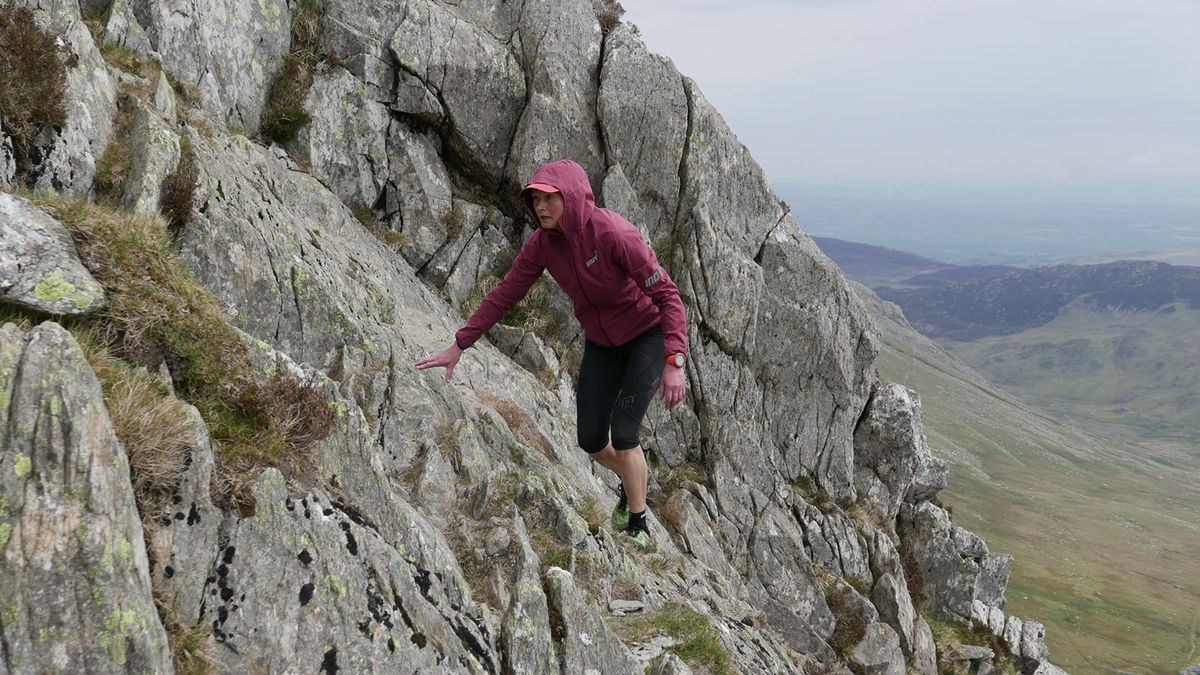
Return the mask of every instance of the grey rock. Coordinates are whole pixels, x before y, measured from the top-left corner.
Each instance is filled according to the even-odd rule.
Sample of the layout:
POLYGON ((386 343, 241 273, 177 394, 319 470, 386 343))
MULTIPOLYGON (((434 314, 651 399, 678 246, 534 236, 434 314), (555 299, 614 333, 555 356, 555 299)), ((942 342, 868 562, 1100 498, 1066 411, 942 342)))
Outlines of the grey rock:
POLYGON ((514 513, 513 526, 519 548, 517 563, 512 581, 512 593, 503 620, 500 636, 501 652, 504 656, 503 673, 547 673, 559 670, 555 646, 551 639, 547 599, 541 584, 540 562, 531 547, 523 520, 514 513))
POLYGON ((495 527, 487 537, 484 543, 484 547, 485 553, 489 556, 494 556, 499 554, 508 549, 512 543, 512 538, 507 528, 501 527, 495 527))
MULTIPOLYGON (((1033 675, 1066 675, 1067 671, 1047 661, 1043 661, 1036 669, 1033 675)), ((1200 666, 1193 665, 1180 670, 1180 675, 1200 675, 1200 666)))
POLYGON ((1003 634, 1005 623, 1005 616, 1003 610, 993 607, 988 610, 988 618, 986 624, 989 630, 995 635, 1000 636, 1003 634))
POLYGON ((218 553, 220 565, 205 588, 210 595, 204 609, 204 621, 211 624, 218 646, 216 658, 222 669, 241 672, 255 668, 278 672, 306 670, 323 663, 353 672, 380 670, 408 673, 426 672, 446 662, 467 673, 495 669, 495 655, 477 613, 445 595, 438 580, 443 570, 425 568, 387 543, 375 532, 357 523, 320 490, 299 498, 289 497, 282 474, 272 468, 264 471, 254 487, 255 515, 245 518, 230 516, 222 527, 225 537, 218 553))
POLYGON ((168 123, 173 123, 177 117, 177 101, 175 93, 165 74, 160 71, 156 83, 151 103, 168 123))
POLYGON ((911 653, 909 657, 909 666, 922 675, 934 675, 938 672, 937 667, 937 655, 936 646, 931 628, 923 617, 918 615, 914 623, 913 639, 911 653))
POLYGON ((180 160, 180 142, 178 137, 155 109, 142 103, 135 97, 131 97, 130 104, 134 106, 134 120, 129 139, 123 141, 129 143, 129 169, 121 201, 122 207, 132 212, 144 215, 154 214, 158 211, 162 186, 167 176, 175 170, 180 160))
POLYGON ((986 647, 973 645, 957 645, 953 654, 949 657, 956 661, 990 661, 995 655, 992 649, 986 647))
POLYGON ((630 600, 614 599, 609 602, 609 610, 614 613, 619 613, 628 614, 642 611, 645 607, 645 603, 639 600, 630 600))
POLYGON ((641 663, 650 663, 661 658, 666 654, 671 654, 667 650, 676 645, 677 641, 674 638, 666 636, 656 636, 646 641, 637 643, 632 646, 631 651, 635 658, 641 663))
POLYGON ((71 20, 62 31, 62 38, 67 48, 75 58, 75 66, 66 68, 66 124, 59 130, 47 130, 35 143, 45 160, 32 169, 33 187, 38 190, 49 190, 78 197, 86 196, 91 190, 97 163, 110 142, 116 110, 116 93, 105 63, 87 28, 81 20, 71 20))
POLYGON ((397 124, 391 128, 387 148, 389 175, 385 207, 389 227, 403 234, 405 239, 402 249, 403 256, 415 268, 421 268, 450 241, 462 234, 462 222, 455 220, 449 174, 438 154, 439 141, 431 135, 413 132, 403 125, 397 124))
POLYGON ((778 631, 792 648, 802 653, 816 653, 821 650, 824 638, 832 634, 835 621, 827 606, 803 545, 803 534, 793 520, 776 507, 768 507, 752 533, 750 547, 751 580, 747 586, 749 601, 762 610, 773 628, 778 631))
MULTIPOLYGON (((1021 658, 1028 662, 1039 664, 1049 658, 1049 651, 1045 643, 1045 627, 1039 622, 1027 619, 1022 623, 1019 651, 1021 658)), ((1012 651, 1018 652, 1017 648, 1012 651)))
POLYGON ((917 501, 913 497, 928 499, 945 486, 946 471, 944 464, 934 458, 927 446, 920 414, 920 402, 915 392, 901 385, 879 386, 870 400, 864 418, 855 431, 854 442, 855 464, 855 486, 866 507, 888 522, 894 521, 902 500, 917 501), (914 490, 914 481, 919 472, 927 482, 937 475, 941 475, 940 485, 922 485, 914 490))
POLYGON ((499 350, 527 370, 535 374, 543 373, 556 377, 560 369, 560 363, 554 352, 534 333, 520 328, 498 324, 488 332, 488 337, 499 350))
POLYGON ((502 177, 506 157, 526 98, 525 76, 516 59, 506 46, 486 31, 470 23, 462 21, 446 7, 431 0, 410 0, 404 5, 403 18, 389 44, 398 66, 419 79, 443 104, 450 127, 450 149, 469 171, 492 180, 502 177))
POLYGON ((984 606, 1004 608, 1004 594, 1012 564, 1012 557, 990 553, 981 539, 953 523, 945 511, 929 502, 922 502, 916 505, 902 504, 898 521, 898 532, 901 539, 907 543, 923 570, 926 587, 934 590, 930 608, 956 616, 965 621, 972 619, 974 602, 978 599, 984 606))
POLYGON ((351 0, 346 2, 330 3, 324 6, 324 20, 321 38, 321 50, 338 57, 349 71, 367 86, 376 100, 383 102, 391 98, 397 75, 404 75, 395 71, 388 50, 388 45, 405 12, 407 0, 385 0, 381 2, 371 2, 364 0, 351 0))
POLYGON ((669 652, 665 652, 651 661, 648 667, 648 675, 692 675, 693 672, 684 661, 674 654, 669 652))
POLYGON ((167 637, 155 608, 142 529, 129 476, 129 465, 106 412, 100 385, 72 336, 57 324, 48 321, 23 334, 13 323, 0 327, 0 471, 0 551, 7 552, 0 561, 0 586, 6 589, 1 627, 6 668, 15 672, 55 672, 69 669, 90 672, 167 672, 173 667, 167 637))
POLYGON ((1021 638, 1023 634, 1022 627, 1023 623, 1021 619, 1015 616, 1010 615, 1006 619, 1002 636, 1005 643, 1009 645, 1010 650, 1014 651, 1019 655, 1020 652, 1021 638))
MULTIPOLYGON (((854 522, 842 512, 834 511, 827 514, 814 507, 805 504, 799 511, 798 521, 804 530, 806 547, 813 561, 843 577, 854 579, 869 588, 875 582, 871 566, 872 559, 868 542, 858 530, 854 522)), ((887 572, 897 574, 896 565, 880 569, 880 574, 887 572)))
POLYGON ((527 0, 518 17, 524 68, 527 75, 528 89, 525 107, 516 130, 508 165, 511 184, 522 185, 540 165, 564 157, 572 158, 583 166, 593 185, 599 185, 606 167, 597 124, 598 71, 601 53, 601 32, 590 3, 576 0, 572 2, 527 0))
POLYGON ((893 628, 899 637, 901 648, 906 655, 912 655, 915 638, 915 622, 917 615, 904 582, 895 578, 890 574, 884 574, 876 582, 871 594, 872 602, 879 611, 880 620, 893 628))
POLYGON ((546 582, 551 610, 561 623, 562 636, 559 645, 560 655, 563 672, 582 673, 594 670, 601 673, 641 673, 638 662, 628 651, 595 606, 576 586, 572 574, 553 566, 546 572, 546 582))
MULTIPOLYGON (((165 70, 184 83, 197 87, 201 94, 203 107, 230 125, 251 132, 257 131, 269 88, 290 46, 291 11, 285 0, 128 0, 130 20, 144 31, 165 70)), ((137 33, 132 25, 126 34, 137 33)))
POLYGON ((79 259, 67 227, 27 200, 0 192, 0 302, 15 304, 52 315, 86 315, 101 310, 106 303, 103 289, 79 259))
POLYGON ((10 4, 28 8, 39 13, 57 29, 67 25, 71 22, 81 20, 82 16, 80 8, 81 3, 74 0, 16 0, 10 4))
POLYGON ((387 138, 391 121, 386 107, 371 96, 365 84, 344 69, 332 68, 315 76, 304 105, 312 120, 301 129, 296 145, 312 167, 312 174, 338 196, 341 201, 353 207, 368 208, 375 205, 389 177, 387 138))
POLYGON ((224 515, 211 501, 212 481, 215 462, 212 444, 207 427, 197 410, 189 406, 191 418, 188 468, 182 479, 177 494, 178 501, 164 513, 146 513, 148 521, 157 522, 149 541, 154 563, 151 572, 156 592, 181 625, 190 626, 199 622, 205 601, 206 579, 214 568, 219 553, 218 538, 224 515))
POLYGON ((105 44, 126 49, 159 60, 160 58, 149 36, 136 17, 130 0, 114 0, 111 5, 105 30, 104 37, 105 44))
MULTIPOLYGON (((10 189, 14 184, 16 176, 16 161, 12 141, 7 135, 0 131, 0 188, 10 189)), ((2 126, 2 118, 0 118, 0 126, 2 126)))
MULTIPOLYGON (((621 24, 605 38, 597 111, 603 128, 606 154, 611 165, 618 166, 635 191, 633 195, 640 207, 640 213, 628 213, 626 217, 643 218, 652 242, 669 242, 675 227, 681 188, 680 170, 689 124, 689 104, 682 77, 667 58, 650 53, 640 37, 627 25, 621 24)), ((605 192, 606 206, 618 209, 632 201, 628 198, 622 201, 612 200, 605 192)))
MULTIPOLYGON (((453 227, 446 232, 447 240, 420 270, 421 277, 440 291, 461 314, 468 315, 476 308, 463 306, 464 299, 473 298, 488 283, 504 273, 503 266, 513 248, 504 234, 512 229, 512 221, 496 208, 454 198, 448 218, 453 227), (459 224, 461 228, 456 236, 450 237, 459 224)), ((564 296, 556 286, 552 295, 564 296)), ((540 360, 532 354, 527 354, 534 361, 540 360)), ((529 363, 521 363, 529 370, 529 363)))
POLYGON ((880 623, 873 623, 866 626, 864 638, 848 653, 848 660, 854 672, 860 674, 904 675, 905 671, 905 662, 896 633, 890 626, 880 623))
POLYGON ((696 498, 684 490, 678 490, 670 496, 660 510, 660 514, 680 540, 680 547, 699 561, 730 579, 730 583, 737 584, 741 576, 728 560, 723 551, 719 540, 708 520, 707 511, 702 516, 695 504, 696 498))

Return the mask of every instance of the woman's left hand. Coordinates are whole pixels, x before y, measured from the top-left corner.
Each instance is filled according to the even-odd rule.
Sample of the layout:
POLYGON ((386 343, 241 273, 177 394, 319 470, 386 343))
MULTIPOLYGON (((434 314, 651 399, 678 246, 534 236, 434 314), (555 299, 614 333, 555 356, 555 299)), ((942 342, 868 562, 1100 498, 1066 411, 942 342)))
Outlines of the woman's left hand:
POLYGON ((664 368, 661 387, 661 393, 665 404, 668 410, 683 400, 686 392, 686 381, 684 372, 684 368, 674 366, 667 364, 664 368))

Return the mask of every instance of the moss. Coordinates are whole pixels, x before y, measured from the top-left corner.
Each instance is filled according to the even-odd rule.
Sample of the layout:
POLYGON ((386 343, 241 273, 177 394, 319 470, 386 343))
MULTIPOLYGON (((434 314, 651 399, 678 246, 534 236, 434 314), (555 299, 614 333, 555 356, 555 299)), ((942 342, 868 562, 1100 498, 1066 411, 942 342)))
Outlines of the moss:
POLYGON ((162 71, 161 64, 155 61, 129 49, 109 44, 101 44, 100 51, 106 63, 114 68, 141 78, 148 78, 156 77, 162 71))
POLYGON ((21 453, 18 453, 15 458, 14 463, 14 470, 17 477, 24 477, 30 473, 32 468, 32 463, 29 456, 21 453))
POLYGON ((291 53, 286 56, 270 87, 261 122, 261 131, 264 136, 280 144, 285 144, 297 139, 300 130, 312 120, 304 108, 304 102, 312 83, 314 67, 322 58, 318 52, 323 19, 323 9, 319 0, 299 0, 293 11, 291 29, 291 53))
POLYGON ((6 547, 11 536, 12 530, 13 529, 11 524, 6 522, 7 523, 0 523, 0 550, 2 550, 6 547))
POLYGON ((659 634, 677 639, 677 644, 671 648, 678 656, 694 668, 721 675, 732 675, 735 671, 729 654, 708 617, 684 606, 671 604, 656 612, 643 616, 619 619, 616 623, 617 631, 625 641, 646 642, 659 634))

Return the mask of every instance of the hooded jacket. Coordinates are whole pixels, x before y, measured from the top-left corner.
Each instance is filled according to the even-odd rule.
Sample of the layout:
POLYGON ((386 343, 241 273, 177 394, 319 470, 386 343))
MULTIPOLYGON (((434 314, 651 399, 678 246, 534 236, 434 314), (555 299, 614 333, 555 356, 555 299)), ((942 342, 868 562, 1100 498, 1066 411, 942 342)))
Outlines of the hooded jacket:
MULTIPOLYGON (((515 306, 546 269, 572 300, 575 314, 588 340, 602 347, 620 346, 659 324, 664 334, 666 354, 688 353, 686 312, 677 287, 634 225, 612 210, 597 208, 585 170, 571 160, 560 160, 540 167, 529 182, 547 184, 559 189, 565 206, 556 231, 540 227, 527 239, 506 276, 487 297, 456 336, 456 344, 465 350, 515 306)), ((521 195, 530 204, 528 188, 521 195)))

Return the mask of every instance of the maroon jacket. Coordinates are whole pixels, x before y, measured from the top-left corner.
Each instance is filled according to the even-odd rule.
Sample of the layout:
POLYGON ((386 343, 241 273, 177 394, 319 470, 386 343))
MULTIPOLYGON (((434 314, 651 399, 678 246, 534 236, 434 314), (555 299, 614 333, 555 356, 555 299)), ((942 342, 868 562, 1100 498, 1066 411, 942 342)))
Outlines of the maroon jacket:
POLYGON ((622 345, 658 324, 664 333, 666 354, 688 353, 687 316, 677 287, 635 226, 611 210, 597 208, 588 178, 582 167, 570 160, 560 160, 540 167, 529 182, 549 184, 559 189, 565 204, 558 231, 540 228, 528 238, 503 281, 487 296, 456 337, 457 346, 466 350, 525 296, 531 286, 546 269, 573 301, 574 311, 588 339, 604 348, 622 345))

